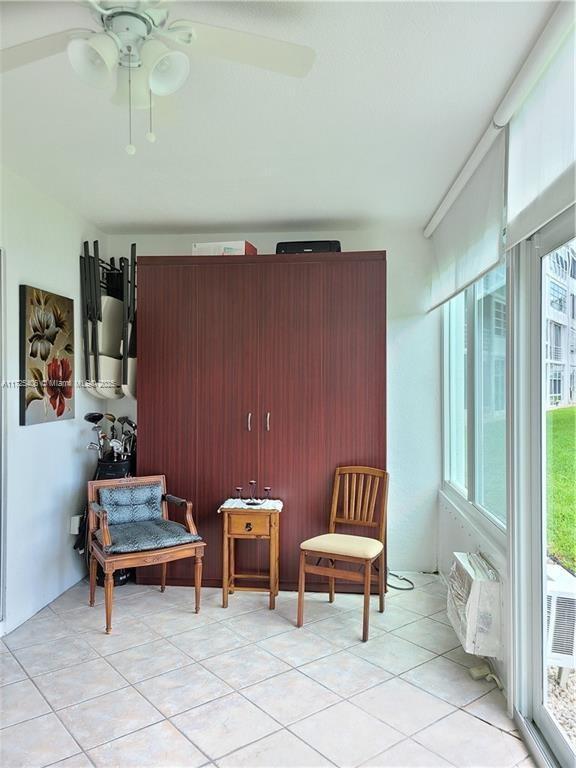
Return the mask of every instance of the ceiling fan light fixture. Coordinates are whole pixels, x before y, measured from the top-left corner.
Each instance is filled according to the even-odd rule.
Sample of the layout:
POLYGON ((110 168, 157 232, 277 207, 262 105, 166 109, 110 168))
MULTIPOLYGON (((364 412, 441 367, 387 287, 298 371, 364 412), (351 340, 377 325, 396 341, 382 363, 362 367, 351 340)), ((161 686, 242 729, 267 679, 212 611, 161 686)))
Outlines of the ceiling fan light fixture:
POLYGON ((158 40, 152 40, 145 43, 142 48, 141 55, 143 65, 149 69, 149 87, 153 94, 160 96, 167 96, 177 91, 184 85, 190 73, 190 61, 187 55, 180 51, 171 50, 158 40))
POLYGON ((113 80, 113 73, 118 63, 119 53, 117 45, 111 36, 105 33, 97 33, 87 39, 77 38, 71 40, 67 47, 68 58, 73 69, 80 78, 88 84, 98 88, 106 88, 113 80))

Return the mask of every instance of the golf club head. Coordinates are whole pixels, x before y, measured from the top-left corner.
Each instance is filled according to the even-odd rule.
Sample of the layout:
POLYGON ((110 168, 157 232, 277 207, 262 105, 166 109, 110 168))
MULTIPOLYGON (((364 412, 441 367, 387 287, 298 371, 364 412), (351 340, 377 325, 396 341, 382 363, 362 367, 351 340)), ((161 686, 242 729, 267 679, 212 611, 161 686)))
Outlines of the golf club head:
POLYGON ((90 450, 94 450, 98 451, 100 450, 100 446, 97 444, 93 442, 91 442, 87 445, 87 449, 90 450))
POLYGON ((116 419, 115 415, 110 413, 105 413, 102 417, 109 421, 113 424, 115 423, 116 419))
POLYGON ((127 425, 129 427, 134 431, 135 431, 137 427, 136 423, 126 416, 122 416, 117 419, 117 420, 123 427, 127 425))
POLYGON ((90 412, 84 415, 84 419, 88 422, 93 424, 97 424, 104 418, 104 414, 95 412, 90 412))

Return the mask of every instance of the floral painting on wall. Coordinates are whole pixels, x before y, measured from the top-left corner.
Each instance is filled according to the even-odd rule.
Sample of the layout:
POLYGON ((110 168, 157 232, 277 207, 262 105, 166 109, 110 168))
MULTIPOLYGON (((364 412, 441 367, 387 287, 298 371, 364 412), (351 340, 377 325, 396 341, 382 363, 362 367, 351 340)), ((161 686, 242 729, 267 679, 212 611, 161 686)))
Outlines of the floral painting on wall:
POLYGON ((65 297, 25 285, 20 285, 20 342, 21 346, 20 375, 20 425, 29 425, 74 418, 74 321, 73 300, 65 297))

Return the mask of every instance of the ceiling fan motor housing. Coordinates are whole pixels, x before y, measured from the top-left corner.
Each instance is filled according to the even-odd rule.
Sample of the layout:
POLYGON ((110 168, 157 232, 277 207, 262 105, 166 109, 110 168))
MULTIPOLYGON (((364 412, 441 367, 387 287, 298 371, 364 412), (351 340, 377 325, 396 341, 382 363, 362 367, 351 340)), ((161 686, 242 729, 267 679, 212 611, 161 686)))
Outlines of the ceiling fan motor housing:
POLYGON ((140 51, 142 46, 153 31, 153 26, 145 15, 129 11, 120 11, 102 19, 108 33, 116 40, 119 50, 118 66, 129 67, 139 67, 141 63, 140 51))

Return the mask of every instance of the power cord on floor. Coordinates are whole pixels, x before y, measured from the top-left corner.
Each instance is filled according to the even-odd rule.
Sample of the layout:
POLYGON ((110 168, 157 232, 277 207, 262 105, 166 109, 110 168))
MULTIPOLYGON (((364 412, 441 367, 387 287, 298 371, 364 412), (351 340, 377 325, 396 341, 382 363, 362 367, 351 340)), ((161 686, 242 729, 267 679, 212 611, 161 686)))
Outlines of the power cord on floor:
POLYGON ((414 583, 406 577, 391 572, 388 568, 387 573, 388 580, 387 581, 387 586, 393 589, 400 591, 409 591, 414 589, 415 587, 414 583), (390 577, 397 579, 402 582, 406 582, 411 586, 399 586, 393 584, 389 581, 390 577))

